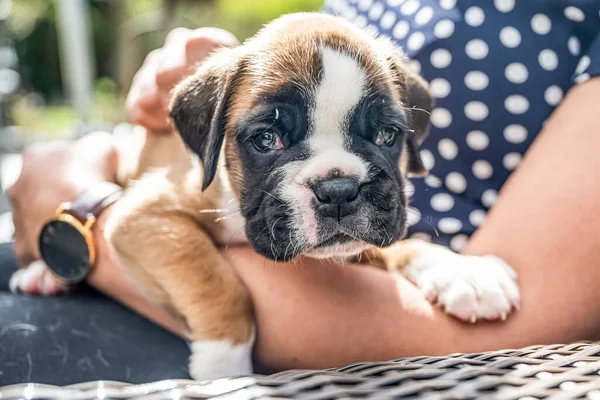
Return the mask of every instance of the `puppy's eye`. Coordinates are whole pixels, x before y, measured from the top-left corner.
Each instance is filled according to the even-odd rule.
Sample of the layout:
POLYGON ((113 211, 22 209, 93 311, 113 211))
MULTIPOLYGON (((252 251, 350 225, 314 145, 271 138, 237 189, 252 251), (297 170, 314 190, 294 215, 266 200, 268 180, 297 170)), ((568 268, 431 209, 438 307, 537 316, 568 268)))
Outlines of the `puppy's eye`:
POLYGON ((386 146, 393 146, 395 142, 397 134, 397 130, 393 128, 386 128, 378 130, 375 140, 375 145, 386 146))
POLYGON ((270 150, 274 150, 283 149, 284 146, 280 137, 275 131, 267 130, 260 133, 252 138, 252 142, 257 151, 262 152, 266 152, 270 150))

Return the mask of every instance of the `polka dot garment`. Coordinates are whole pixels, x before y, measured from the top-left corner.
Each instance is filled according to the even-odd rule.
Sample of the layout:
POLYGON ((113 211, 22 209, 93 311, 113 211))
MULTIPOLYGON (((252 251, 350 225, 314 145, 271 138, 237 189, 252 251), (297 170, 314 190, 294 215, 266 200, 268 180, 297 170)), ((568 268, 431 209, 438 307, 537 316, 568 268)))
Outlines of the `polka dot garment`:
POLYGON ((341 16, 374 33, 390 37, 400 45, 411 60, 411 67, 426 79, 436 100, 436 106, 431 115, 431 132, 422 149, 422 158, 432 174, 424 179, 414 179, 407 191, 412 197, 409 215, 409 236, 428 238, 458 251, 464 246, 471 234, 485 222, 486 216, 507 178, 518 167, 522 157, 550 115, 571 87, 600 74, 600 1, 584 0, 573 1, 559 0, 532 1, 518 0, 328 0, 324 11, 341 16))

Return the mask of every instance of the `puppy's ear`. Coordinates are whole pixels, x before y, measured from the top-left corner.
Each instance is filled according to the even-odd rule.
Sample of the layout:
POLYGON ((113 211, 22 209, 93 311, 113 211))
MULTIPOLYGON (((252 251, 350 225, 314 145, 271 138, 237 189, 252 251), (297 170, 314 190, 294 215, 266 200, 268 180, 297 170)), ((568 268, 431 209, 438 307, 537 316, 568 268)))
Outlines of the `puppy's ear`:
POLYGON ((402 99, 408 119, 410 131, 406 135, 405 159, 407 173, 413 176, 425 176, 428 172, 424 165, 420 155, 420 147, 429 132, 430 115, 434 105, 434 101, 429 91, 427 82, 420 76, 409 69, 406 57, 400 49, 388 39, 379 39, 383 44, 390 70, 394 76, 394 84, 398 89, 401 100, 402 99))
POLYGON ((219 154, 224 141, 227 112, 227 107, 236 79, 240 63, 240 51, 236 48, 219 50, 203 63, 194 75, 187 78, 174 89, 170 106, 170 115, 185 144, 200 157, 203 167, 203 177, 202 190, 206 189, 214 179, 218 163, 219 154))

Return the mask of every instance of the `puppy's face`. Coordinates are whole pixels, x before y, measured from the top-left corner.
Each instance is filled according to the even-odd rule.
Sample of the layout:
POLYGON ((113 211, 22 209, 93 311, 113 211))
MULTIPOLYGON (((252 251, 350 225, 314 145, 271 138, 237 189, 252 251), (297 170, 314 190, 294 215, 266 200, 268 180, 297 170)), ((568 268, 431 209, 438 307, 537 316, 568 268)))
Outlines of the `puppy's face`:
POLYGON ((404 179, 407 174, 423 174, 425 170, 418 153, 418 147, 426 133, 432 102, 423 81, 406 69, 402 55, 389 41, 373 38, 337 18, 318 14, 296 14, 278 18, 241 47, 222 51, 210 58, 195 75, 178 87, 173 100, 171 114, 180 133, 190 148, 200 156, 204 167, 204 188, 214 179, 219 151, 224 146, 229 177, 239 195, 249 241, 259 253, 274 260, 285 261, 302 254, 318 258, 355 255, 372 246, 386 247, 399 239, 405 232, 407 202, 404 193, 404 179))

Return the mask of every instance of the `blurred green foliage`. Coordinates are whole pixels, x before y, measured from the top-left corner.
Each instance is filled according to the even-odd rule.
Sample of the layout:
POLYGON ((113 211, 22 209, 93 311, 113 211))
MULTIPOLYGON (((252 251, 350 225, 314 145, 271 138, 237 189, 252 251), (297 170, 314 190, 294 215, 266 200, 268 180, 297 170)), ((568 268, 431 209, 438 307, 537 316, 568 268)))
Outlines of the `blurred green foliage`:
MULTIPOLYGON (((19 58, 19 68, 22 78, 22 91, 14 103, 12 119, 28 131, 47 132, 51 137, 55 137, 70 127, 76 117, 66 98, 60 72, 57 26, 57 0, 13 0, 13 6, 8 21, 8 28, 19 58)), ((126 82, 121 88, 118 83, 120 76, 117 43, 120 24, 124 23, 141 27, 126 52, 128 64, 137 69, 149 51, 162 45, 167 30, 163 24, 165 0, 88 0, 93 41, 96 77, 92 115, 95 120, 116 124, 124 119, 123 99, 127 88, 126 82)), ((314 11, 320 8, 324 0, 178 0, 172 26, 185 26, 191 28, 206 26, 217 26, 231 31, 242 41, 253 34, 264 24, 282 14, 303 11, 314 11)))

